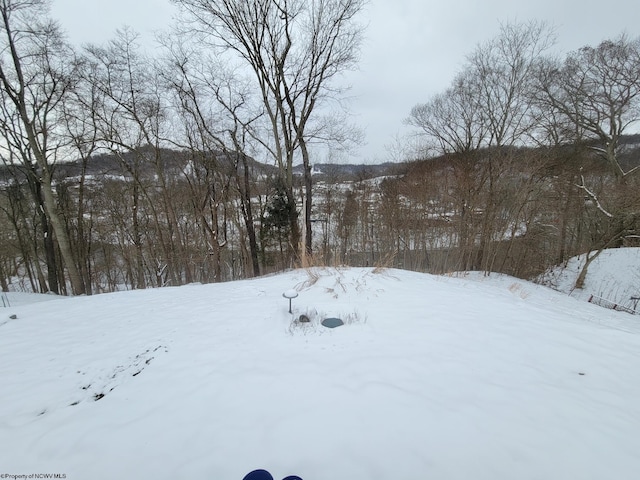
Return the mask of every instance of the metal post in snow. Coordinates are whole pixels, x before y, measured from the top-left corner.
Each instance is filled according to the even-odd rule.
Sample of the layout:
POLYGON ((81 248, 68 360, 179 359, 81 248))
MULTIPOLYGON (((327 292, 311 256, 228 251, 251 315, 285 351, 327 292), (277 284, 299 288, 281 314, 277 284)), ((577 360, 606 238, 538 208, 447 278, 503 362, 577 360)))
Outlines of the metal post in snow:
POLYGON ((292 311, 292 299, 298 297, 298 293, 295 289, 291 289, 286 291, 281 295, 289 300, 289 312, 291 315, 292 311))

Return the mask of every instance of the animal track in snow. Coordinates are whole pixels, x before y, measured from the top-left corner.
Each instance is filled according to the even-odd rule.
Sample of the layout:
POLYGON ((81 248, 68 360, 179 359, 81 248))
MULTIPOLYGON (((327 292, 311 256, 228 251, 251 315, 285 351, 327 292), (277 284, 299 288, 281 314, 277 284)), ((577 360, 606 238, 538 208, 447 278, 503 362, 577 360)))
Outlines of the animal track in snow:
MULTIPOLYGON (((142 373, 146 367, 150 364, 159 353, 168 353, 168 347, 161 345, 154 348, 150 348, 132 358, 123 365, 118 365, 111 371, 105 375, 100 375, 91 383, 86 384, 80 388, 83 391, 89 393, 88 397, 72 402, 70 406, 78 405, 83 400, 89 399, 97 401, 103 398, 117 387, 126 381, 128 377, 135 377, 142 373)), ((79 374, 85 375, 87 372, 78 371, 79 374)))

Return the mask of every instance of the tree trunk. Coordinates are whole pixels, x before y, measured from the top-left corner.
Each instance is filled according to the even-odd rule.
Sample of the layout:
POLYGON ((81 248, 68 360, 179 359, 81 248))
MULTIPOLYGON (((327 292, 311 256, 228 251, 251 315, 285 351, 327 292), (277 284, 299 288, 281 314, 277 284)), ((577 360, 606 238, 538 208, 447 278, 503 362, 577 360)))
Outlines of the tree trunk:
POLYGON ((138 179, 134 177, 133 182, 133 202, 132 211, 133 234, 135 253, 135 262, 136 268, 135 277, 130 278, 134 289, 142 289, 146 288, 146 282, 144 272, 144 255, 142 239, 140 231, 138 214, 140 197, 138 179))
MULTIPOLYGON (((41 183, 35 167, 30 160, 26 159, 24 163, 26 167, 26 177, 28 186, 36 206, 41 225, 40 225, 47 269, 47 281, 45 281, 36 254, 36 268, 41 292, 45 293, 50 291, 56 294, 60 294, 60 290, 58 282, 58 267, 55 249, 55 243, 48 218, 47 213, 45 209, 41 183)), ((34 253, 38 251, 38 243, 34 238, 33 245, 34 253)), ((16 201, 21 201, 17 198, 16 201)))
POLYGON ((7 280, 8 276, 6 271, 5 273, 4 262, 0 261, 0 287, 3 293, 4 292, 9 292, 7 280))
POLYGON ((54 238, 52 234, 48 218, 45 212, 43 202, 38 205, 40 211, 40 220, 42 225, 43 239, 47 268, 48 290, 56 294, 60 294, 60 290, 58 282, 58 269, 55 251, 55 245, 54 238))
POLYGON ((311 256, 312 254, 312 229, 311 227, 312 223, 312 201, 313 197, 312 186, 312 175, 308 149, 307 150, 306 142, 300 141, 303 162, 304 172, 305 200, 304 222, 305 226, 305 254, 311 256))
POLYGON ((80 271, 85 287, 85 291, 88 295, 92 295, 92 286, 91 277, 89 273, 90 267, 90 239, 91 237, 89 233, 89 241, 87 241, 85 230, 85 222, 84 218, 85 212, 84 207, 85 185, 87 165, 87 158, 82 158, 82 169, 78 197, 77 228, 77 238, 76 242, 78 246, 78 262, 80 271))
POLYGON ((298 215, 295 197, 292 186, 286 185, 285 190, 288 206, 288 212, 290 232, 289 242, 290 242, 289 249, 292 253, 292 260, 299 261, 299 250, 301 234, 298 222, 298 215))
POLYGON ((68 233, 57 211, 55 199, 51 185, 52 180, 47 168, 43 168, 42 177, 42 186, 45 208, 52 227, 55 233, 57 241, 63 261, 68 273, 73 293, 76 295, 81 295, 85 293, 85 287, 79 272, 76 266, 69 239, 68 233))
POLYGON ((251 184, 247 155, 241 154, 243 165, 243 188, 240 189, 243 215, 249 239, 250 253, 253 272, 253 276, 260 276, 260 270, 255 227, 251 202, 251 184))

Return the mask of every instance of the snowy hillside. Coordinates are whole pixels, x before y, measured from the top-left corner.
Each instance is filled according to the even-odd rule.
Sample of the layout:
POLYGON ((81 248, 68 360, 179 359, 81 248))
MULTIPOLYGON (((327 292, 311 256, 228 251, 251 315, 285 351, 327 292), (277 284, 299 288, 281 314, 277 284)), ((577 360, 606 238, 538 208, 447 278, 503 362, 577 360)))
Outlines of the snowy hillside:
POLYGON ((439 277, 395 270, 347 269, 316 269, 226 284, 200 285, 61 299, 0 309, 0 470, 8 475, 63 474, 70 480, 144 479, 239 480, 250 470, 266 467, 277 479, 294 473, 306 480, 419 480, 636 479, 640 468, 640 331, 639 317, 600 308, 540 286, 503 276, 485 279, 439 277), (348 324, 331 330, 317 324, 324 317, 341 317, 348 324), (282 292, 297 289, 292 315, 282 292), (296 324, 301 313, 311 317, 311 324, 296 324))
POLYGON ((586 260, 585 254, 568 260, 567 265, 554 268, 542 277, 542 283, 581 300, 588 300, 591 294, 621 305, 632 306, 631 297, 640 296, 640 248, 617 248, 603 251, 590 265, 583 289, 574 289, 575 282, 586 260))

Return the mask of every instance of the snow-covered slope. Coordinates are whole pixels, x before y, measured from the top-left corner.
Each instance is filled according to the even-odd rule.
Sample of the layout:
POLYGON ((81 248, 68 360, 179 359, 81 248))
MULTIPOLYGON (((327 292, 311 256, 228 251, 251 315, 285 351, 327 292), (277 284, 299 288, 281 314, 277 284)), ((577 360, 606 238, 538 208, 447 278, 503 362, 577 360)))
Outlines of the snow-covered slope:
POLYGON ((632 306, 631 297, 640 296, 640 248, 633 248, 620 248, 604 250, 589 266, 583 289, 574 289, 576 280, 586 260, 586 255, 577 256, 569 260, 566 266, 560 266, 552 269, 540 278, 542 283, 579 299, 586 300, 592 295, 606 299, 614 303, 626 306, 632 306))
POLYGON ((347 269, 315 269, 226 284, 199 285, 64 299, 3 309, 0 330, 0 467, 5 474, 65 474, 67 479, 240 480, 250 469, 268 468, 277 479, 294 472, 306 480, 543 479, 637 479, 640 466, 640 328, 637 317, 596 307, 543 287, 507 277, 483 279, 439 277, 395 270, 347 269), (330 316, 342 317, 348 324, 330 331, 318 325, 320 319, 330 316), (282 292, 294 288, 299 292, 290 315, 282 292), (309 316, 312 324, 295 324, 300 313, 309 316))

